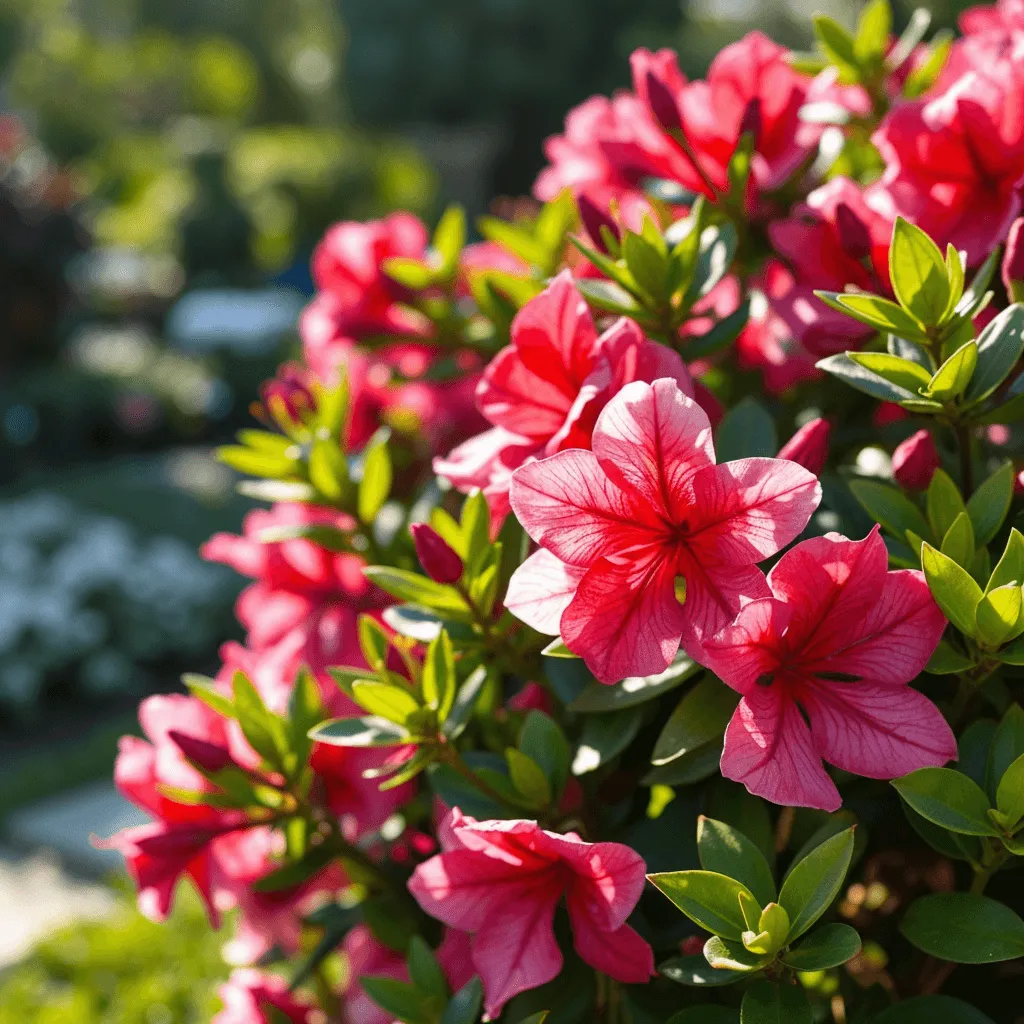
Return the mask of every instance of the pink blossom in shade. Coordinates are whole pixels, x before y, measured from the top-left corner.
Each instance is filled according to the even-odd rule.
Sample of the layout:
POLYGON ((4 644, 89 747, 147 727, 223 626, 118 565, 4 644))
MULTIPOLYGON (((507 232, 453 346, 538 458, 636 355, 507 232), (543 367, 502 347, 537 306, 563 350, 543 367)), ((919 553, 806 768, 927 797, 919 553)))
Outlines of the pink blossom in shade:
POLYGON ((858 347, 874 333, 868 328, 830 309, 813 294, 815 289, 842 291, 849 287, 889 295, 888 250, 895 214, 888 194, 876 188, 864 190, 847 178, 837 177, 816 190, 785 219, 773 222, 768 229, 773 248, 793 267, 794 279, 792 288, 777 289, 771 300, 774 311, 806 348, 819 356, 858 347))
POLYGON ((499 352, 485 371, 477 390, 477 406, 494 428, 469 440, 442 459, 435 460, 434 470, 464 491, 480 486, 487 498, 495 521, 507 514, 507 494, 512 472, 527 461, 573 447, 589 447, 591 433, 600 411, 620 388, 630 381, 672 377, 687 395, 692 393, 692 383, 680 357, 670 349, 646 338, 636 323, 623 317, 599 335, 586 303, 567 271, 560 273, 548 287, 519 311, 511 326, 511 344, 499 352))
POLYGON ((905 440, 895 449, 892 459, 892 467, 895 480, 904 488, 914 491, 926 490, 935 472, 939 468, 941 461, 931 433, 923 428, 905 440))
POLYGON ((217 990, 225 1007, 213 1017, 211 1024, 280 1024, 283 1020, 293 1024, 311 1024, 318 1015, 313 1007, 292 995, 284 978, 251 969, 240 969, 232 972, 230 979, 217 990))
POLYGON ((961 13, 958 18, 958 25, 962 33, 966 36, 996 32, 1001 33, 1024 32, 1024 0, 1000 0, 992 5, 981 5, 969 8, 961 13))
POLYGON ((947 625, 919 571, 887 571, 888 554, 877 526, 865 540, 851 541, 835 533, 802 542, 786 553, 768 575, 771 596, 748 603, 733 622, 705 644, 705 664, 743 696, 726 731, 721 767, 724 776, 744 784, 750 792, 780 804, 816 807, 834 812, 841 804, 840 794, 821 763, 823 759, 847 772, 879 779, 895 778, 925 766, 939 766, 957 756, 955 737, 937 707, 907 684, 923 670, 947 625))
POLYGON ((828 455, 828 442, 831 431, 830 423, 822 418, 816 418, 799 428, 785 445, 778 452, 778 458, 794 461, 816 475, 820 474, 826 463, 828 455))
POLYGON ((356 925, 346 936, 340 947, 347 961, 347 984, 342 996, 344 1024, 394 1024, 394 1018, 377 1004, 367 995, 359 981, 362 976, 384 977, 404 981, 409 980, 406 964, 401 955, 380 943, 365 925, 356 925))
POLYGON ((651 383, 637 382, 625 386, 601 413, 593 434, 592 451, 570 450, 522 467, 513 477, 511 507, 530 536, 542 546, 513 575, 505 601, 509 610, 542 633, 558 634, 603 683, 664 671, 681 645, 697 658, 702 640, 730 622, 745 601, 768 596, 767 585, 755 563, 779 551, 802 531, 821 497, 815 477, 793 462, 756 458, 716 465, 708 416, 668 378, 651 383), (686 578, 686 602, 680 606, 674 589, 678 575, 686 578))
POLYGON ((645 862, 629 847, 615 843, 586 843, 573 833, 562 835, 541 829, 534 820, 476 821, 463 815, 456 807, 440 832, 443 851, 417 867, 409 883, 409 889, 424 911, 455 929, 471 933, 471 962, 484 983, 486 1014, 495 1018, 506 1002, 518 993, 548 982, 559 973, 564 961, 553 931, 554 911, 564 895, 578 953, 589 965, 625 983, 645 983, 654 971, 652 950, 626 922, 645 886, 645 862))
MULTIPOLYGON (((777 260, 771 260, 766 265, 761 275, 752 282, 750 315, 748 321, 736 340, 736 353, 741 368, 758 370, 762 374, 765 390, 772 394, 781 394, 800 383, 822 377, 822 372, 815 367, 815 360, 797 339, 794 331, 777 311, 776 300, 784 300, 795 288, 794 276, 777 260)), ((809 301, 806 307, 812 317, 817 315, 809 301)))
POLYGON ((879 185, 891 196, 896 211, 929 233, 943 248, 947 242, 966 252, 970 264, 978 263, 1003 239, 1022 208, 1020 188, 1024 177, 1024 33, 959 78, 942 94, 896 106, 888 114, 872 138, 888 166, 879 185))

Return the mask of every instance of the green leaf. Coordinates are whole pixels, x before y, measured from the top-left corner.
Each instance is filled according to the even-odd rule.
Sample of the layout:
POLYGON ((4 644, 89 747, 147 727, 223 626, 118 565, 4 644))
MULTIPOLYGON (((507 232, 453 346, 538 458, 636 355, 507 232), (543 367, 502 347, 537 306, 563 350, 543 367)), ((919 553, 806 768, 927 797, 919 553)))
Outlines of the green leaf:
POLYGON ((736 310, 715 322, 703 335, 688 340, 686 344, 686 354, 688 361, 705 358, 724 349, 735 341, 748 322, 750 311, 750 300, 746 297, 736 310))
POLYGON ((995 391, 1015 367, 1024 352, 1024 305, 1014 304, 1002 311, 983 329, 977 340, 977 366, 965 394, 965 400, 970 403, 980 402, 995 391))
POLYGON ((784 965, 798 971, 818 971, 841 965, 857 955, 861 948, 861 939, 856 930, 847 924, 831 922, 811 932, 797 945, 779 957, 784 965))
POLYGON ((449 992, 447 981, 434 953, 420 936, 415 935, 411 938, 408 953, 408 968, 411 981, 425 995, 441 1000, 446 1000, 449 992))
POLYGON ((692 1006, 673 1015, 665 1024, 739 1024, 739 1014, 738 1010, 711 1004, 692 1006))
POLYGON ((987 762, 987 788, 991 796, 995 798, 1000 780, 1013 762, 1024 753, 1024 713, 1019 704, 1014 703, 1008 707, 998 725, 990 744, 987 762))
POLYGON ((341 718, 329 720, 318 725, 309 731, 309 737, 315 741, 331 745, 354 747, 382 747, 403 745, 410 742, 412 738, 406 729, 387 719, 370 716, 359 718, 341 718))
POLYGON ((667 283, 668 263, 666 258, 652 245, 641 236, 631 231, 625 231, 622 252, 627 266, 635 281, 646 295, 653 299, 657 307, 667 296, 667 283))
POLYGON ((200 700, 217 713, 227 718, 235 718, 235 712, 232 699, 226 696, 218 688, 214 679, 194 673, 184 673, 181 678, 183 683, 188 689, 191 695, 200 700))
POLYGON ((973 525, 977 544, 981 546, 987 545, 995 536, 1006 517, 1012 500, 1015 475, 1013 464, 1007 461, 981 484, 968 501, 966 509, 973 525))
POLYGON ((505 754, 514 787, 531 803, 538 808, 549 806, 552 800, 552 789, 547 777, 539 765, 531 758, 514 748, 507 748, 505 754))
POLYGON ((854 40, 854 52, 859 64, 871 64, 881 62, 889 47, 889 38, 892 26, 892 15, 888 0, 870 0, 861 11, 854 40))
POLYGON ((369 715, 381 717, 396 723, 403 723, 420 710, 420 704, 409 690, 389 683, 362 680, 352 684, 352 697, 369 715))
POLYGON ((373 671, 379 672, 385 669, 390 645, 390 639, 387 633, 373 617, 367 614, 360 614, 357 623, 357 630, 361 650, 365 660, 373 671))
POLYGON ((914 946, 935 957, 957 963, 981 964, 1008 960, 1024 956, 1024 921, 1011 909, 991 898, 978 894, 958 892, 933 893, 919 898, 911 904, 900 925, 901 932, 914 946))
POLYGON ((813 28, 820 46, 830 61, 841 68, 856 69, 858 62, 855 49, 854 36, 844 27, 831 17, 819 14, 813 17, 813 28))
POLYGON ((938 468, 933 475, 926 494, 926 506, 929 520, 937 538, 943 537, 955 520, 958 515, 967 509, 956 485, 944 470, 938 468))
POLYGON ((705 296, 725 277, 731 265, 738 243, 738 235, 735 227, 730 221, 721 224, 705 227, 700 233, 697 257, 693 277, 687 290, 686 300, 688 305, 705 296))
POLYGON ((680 653, 669 667, 659 674, 643 677, 629 677, 612 686, 592 682, 569 704, 568 710, 578 713, 590 713, 617 710, 638 705, 654 699, 679 686, 703 668, 684 654, 680 653))
POLYGON ((423 696, 427 707, 438 712, 439 719, 443 721, 447 716, 455 699, 456 683, 454 653, 451 641, 446 631, 442 630, 439 636, 429 645, 423 666, 422 681, 423 696))
POLYGON ((739 695, 713 676, 706 675, 684 695, 666 723, 656 742, 651 756, 652 764, 658 766, 665 765, 705 745, 721 736, 739 700, 739 695))
POLYGON ((878 296, 862 292, 839 292, 815 291, 815 295, 827 305, 839 312, 886 333, 892 333, 913 340, 925 338, 917 321, 896 303, 878 296))
POLYGON ((360 985, 373 1002, 390 1014, 407 1024, 433 1024, 434 1016, 429 1005, 425 1004, 423 997, 412 984, 387 977, 363 975, 359 977, 360 985))
POLYGON ((586 718, 581 735, 574 754, 571 769, 573 776, 581 776, 607 763, 624 751, 636 737, 643 721, 643 711, 636 708, 625 708, 617 711, 591 715, 586 718))
POLYGON ((852 857, 855 830, 851 827, 823 842, 793 866, 783 884, 778 901, 789 915, 791 922, 789 941, 793 941, 809 929, 829 907, 840 890, 852 857))
POLYGON ((641 784, 646 786, 663 785, 672 787, 679 786, 687 786, 706 779, 718 772, 723 747, 722 738, 718 738, 689 751, 684 755, 662 765, 653 767, 641 780, 641 784))
POLYGON ((360 520, 368 525, 373 523, 390 494, 392 483, 392 464, 387 445, 387 435, 381 432, 368 446, 363 455, 362 478, 359 485, 357 507, 360 520))
POLYGON ((891 286, 899 302, 923 326, 938 325, 942 320, 950 295, 949 282, 942 252, 925 232, 901 217, 897 217, 893 230, 889 252, 889 270, 891 286))
POLYGON ((413 604, 419 605, 438 612, 442 617, 449 615, 456 617, 468 615, 469 610, 464 600, 452 586, 436 583, 428 578, 413 572, 387 566, 367 566, 362 572, 372 582, 393 596, 413 604))
POLYGON ((459 687, 450 711, 443 721, 441 731, 447 739, 452 740, 458 737, 464 729, 470 718, 474 708, 488 678, 486 666, 481 665, 473 671, 459 687))
POLYGON ((1011 828, 1015 827, 1024 815, 1024 754, 1011 763, 1002 776, 998 784, 996 796, 996 805, 998 810, 1005 815, 1011 824, 1011 828))
POLYGON ((287 456, 283 453, 272 453, 241 446, 224 446, 217 449, 215 453, 217 459, 239 472, 249 475, 274 479, 296 475, 299 465, 297 459, 287 456))
POLYGON ((640 312, 642 308, 630 293, 614 282, 596 278, 580 278, 575 283, 588 302, 599 309, 618 314, 634 317, 640 312))
POLYGON ((925 668, 925 672, 935 675, 945 675, 958 674, 969 670, 975 666, 976 662, 957 650, 943 638, 934 652, 925 668))
POLYGON ((920 364, 888 353, 878 352, 850 352, 849 358, 878 376, 906 390, 913 392, 928 388, 933 376, 920 364))
POLYGON ((774 420, 764 408, 754 398, 746 397, 730 410, 720 423, 716 434, 715 447, 719 463, 755 456, 773 457, 778 449, 774 420))
POLYGON ((978 361, 978 349, 974 340, 970 340, 957 349, 939 368, 931 379, 925 394, 939 401, 947 401, 963 393, 971 379, 978 361))
POLYGON ((527 714, 519 739, 519 749, 539 765, 550 782, 556 799, 561 795, 569 778, 570 748, 569 743, 561 729, 552 718, 538 710, 532 710, 527 714))
POLYGON ((749 988, 744 995, 741 1007, 741 1024, 812 1024, 813 1018, 810 1006, 802 988, 798 985, 780 985, 767 981, 758 981, 749 988))
POLYGON ((758 847, 741 832, 722 822, 701 815, 698 819, 697 833, 698 855, 703 869, 732 877, 744 884, 762 907, 774 901, 776 897, 776 891, 770 867, 758 847))
POLYGON ((432 247, 441 259, 442 271, 445 276, 450 276, 457 266, 460 254, 466 239, 466 215, 459 205, 451 205, 444 212, 434 232, 431 243, 432 247))
POLYGON ((991 1018, 966 1002, 947 996, 920 996, 896 1003, 871 1020, 871 1024, 994 1024, 991 1018))
POLYGON ((972 320, 986 303, 987 290, 999 266, 1001 251, 998 246, 993 249, 975 275, 957 306, 957 314, 972 320))
POLYGON ((685 871, 648 874, 648 880, 688 917, 704 930, 739 942, 747 926, 740 908, 739 897, 741 892, 754 901, 752 893, 740 882, 727 876, 706 870, 685 871))
POLYGON ((976 549, 974 530, 970 519, 966 511, 959 514, 944 535, 941 546, 941 553, 945 555, 961 566, 970 566, 974 558, 976 549))
POLYGON ((242 672, 236 672, 232 681, 234 715, 237 719, 244 735, 252 748, 273 766, 280 767, 287 746, 283 730, 283 722, 268 709, 253 685, 242 672))
POLYGON ((932 537, 932 531, 920 510, 908 497, 895 487, 869 479, 854 479, 849 482, 850 491, 869 515, 895 537, 903 540, 908 530, 923 537, 932 537))
POLYGON ((995 567, 989 579, 986 590, 990 590, 1008 583, 1024 583, 1024 536, 1014 527, 1010 533, 1003 553, 995 567))
POLYGON ((475 976, 452 997, 440 1019, 439 1024, 477 1024, 483 1002, 483 986, 479 976, 475 976))
POLYGON ((976 610, 976 617, 979 640, 987 647, 994 649, 1009 640, 1015 633, 1022 610, 1022 590, 1020 585, 1012 583, 991 590, 983 597, 976 610))
POLYGON ((921 551, 922 565, 931 593, 947 618, 966 636, 973 636, 976 630, 975 610, 982 597, 981 589, 967 571, 928 544, 924 544, 921 551))
POLYGON ((924 818, 953 832, 968 835, 998 835, 988 818, 989 802, 985 794, 975 782, 960 772, 947 768, 929 767, 920 769, 892 782, 906 803, 924 818))
POLYGON ((339 501, 345 493, 349 483, 349 477, 347 461, 336 440, 330 439, 322 439, 314 442, 309 453, 307 467, 310 482, 316 489, 319 494, 332 501, 339 501))
POLYGON ((713 969, 702 954, 675 957, 658 965, 658 972, 674 982, 691 987, 717 987, 731 984, 744 978, 746 973, 713 969))
POLYGON ((332 849, 325 843, 318 847, 313 847, 301 858, 269 872, 250 884, 256 892, 273 892, 294 887, 301 884, 311 878, 336 859, 337 849, 332 849))
POLYGON ((549 657, 574 659, 579 657, 566 647, 564 643, 560 638, 556 637, 541 652, 541 654, 549 657))
POLYGON ((961 257, 960 253, 951 243, 947 243, 945 260, 950 292, 942 320, 947 321, 954 315, 956 307, 962 298, 965 284, 965 274, 964 261, 961 257))
POLYGON ((909 391, 890 382, 857 363, 846 352, 817 360, 816 367, 838 378, 848 385, 876 399, 897 403, 917 400, 919 396, 916 391, 909 391))
POLYGON ((771 962, 772 957, 752 952, 741 943, 729 941, 713 935, 705 944, 703 949, 704 957, 713 969, 747 973, 759 970, 771 962))

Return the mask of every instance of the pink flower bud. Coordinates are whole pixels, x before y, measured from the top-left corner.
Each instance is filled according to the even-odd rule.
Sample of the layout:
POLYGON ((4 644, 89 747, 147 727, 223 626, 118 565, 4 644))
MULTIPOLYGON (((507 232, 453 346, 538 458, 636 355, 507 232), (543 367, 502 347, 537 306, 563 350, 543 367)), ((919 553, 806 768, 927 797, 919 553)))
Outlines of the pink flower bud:
POLYGON ((226 748, 214 743, 185 734, 176 730, 169 730, 167 734, 172 741, 186 757, 201 769, 208 772, 218 772, 234 763, 232 756, 226 748))
POLYGON ((1005 250, 1002 266, 1002 277, 1011 301, 1016 302, 1024 302, 1024 216, 1016 220, 1011 227, 1005 250))
POLYGON ((863 259, 869 256, 871 251, 871 239, 867 228, 858 215, 845 202, 840 202, 835 208, 835 220, 836 230, 842 247, 847 254, 855 259, 863 259))
POLYGON ((592 201, 586 194, 580 194, 577 201, 579 211, 585 230, 595 246, 603 252, 607 253, 608 249, 602 236, 601 227, 607 228, 616 239, 621 239, 621 234, 618 226, 609 214, 592 201))
POLYGON ((431 579, 441 584, 454 584, 462 577, 464 567, 461 558, 452 548, 432 527, 425 523, 415 523, 410 526, 410 532, 413 538, 418 558, 424 570, 431 579))
POLYGON ((670 132, 682 130, 682 124, 678 107, 676 100, 667 86, 659 77, 649 70, 645 81, 648 104, 651 114, 664 131, 670 132))
POLYGON ((267 423, 273 423, 283 428, 301 425, 316 412, 317 402, 312 390, 312 378, 309 372, 295 363, 286 363, 279 370, 276 376, 261 386, 262 403, 254 403, 252 410, 255 417, 267 423))
POLYGON ((831 427, 827 420, 818 417, 801 427, 778 452, 778 458, 796 462, 817 476, 824 467, 828 454, 828 443, 831 427))
POLYGON ((940 458, 931 434, 928 430, 922 429, 903 441, 896 449, 892 458, 893 475, 898 483, 906 489, 918 491, 927 489, 935 470, 940 466, 940 458))

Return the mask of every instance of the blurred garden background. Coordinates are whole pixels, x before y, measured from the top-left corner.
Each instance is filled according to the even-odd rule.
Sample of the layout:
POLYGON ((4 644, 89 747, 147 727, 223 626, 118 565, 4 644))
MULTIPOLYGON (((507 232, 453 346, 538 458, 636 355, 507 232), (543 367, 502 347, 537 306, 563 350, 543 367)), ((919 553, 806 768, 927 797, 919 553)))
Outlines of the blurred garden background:
MULTIPOLYGON (((294 320, 312 291, 307 259, 328 224, 404 207, 430 220, 451 200, 483 214, 493 198, 527 194, 543 162, 542 145, 574 103, 628 83, 628 54, 638 45, 675 47, 688 74, 700 75, 718 48, 755 26, 799 49, 809 8, 852 22, 856 5, 835 0, 355 0, 0 0, 0 921, 0 1024, 60 1021, 159 1024, 209 1020, 224 967, 196 907, 183 900, 168 928, 149 925, 106 874, 117 865, 89 847, 89 831, 108 834, 126 821, 109 779, 118 735, 135 729, 134 708, 145 693, 175 689, 180 672, 214 670, 218 645, 233 636, 231 606, 241 584, 229 570, 200 561, 196 546, 217 529, 235 530, 246 508, 229 469, 211 460, 208 450, 246 424, 258 386, 295 344, 294 320)), ((935 25, 952 25, 963 4, 935 0, 935 25)), ((904 23, 913 5, 899 2, 904 23)))

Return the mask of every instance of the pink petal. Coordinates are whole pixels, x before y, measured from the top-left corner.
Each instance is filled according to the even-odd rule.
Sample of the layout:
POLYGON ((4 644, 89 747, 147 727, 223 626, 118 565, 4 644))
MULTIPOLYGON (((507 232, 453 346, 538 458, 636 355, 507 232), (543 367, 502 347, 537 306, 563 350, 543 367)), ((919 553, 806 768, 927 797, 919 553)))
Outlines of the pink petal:
POLYGON ((810 718, 814 744, 826 760, 844 770, 870 778, 892 779, 926 766, 940 766, 957 757, 956 740, 948 724, 936 706, 922 694, 908 686, 880 686, 863 683, 813 682, 801 687, 799 698, 810 718))
POLYGON ((531 875, 523 872, 519 866, 470 850, 454 850, 448 853, 436 855, 417 867, 408 883, 409 891, 425 912, 452 927, 467 931, 476 931, 503 906, 520 899, 524 881, 529 882, 531 875))
POLYGON ((834 645, 828 654, 817 642, 814 649, 821 654, 813 664, 806 659, 803 666, 809 671, 841 672, 883 684, 902 684, 914 679, 924 668, 938 644, 946 625, 945 617, 934 602, 922 573, 915 570, 900 570, 887 573, 882 584, 876 591, 875 600, 861 617, 833 615, 828 624, 831 628, 830 643, 834 645))
POLYGON ((481 413, 494 425, 510 432, 534 439, 545 439, 557 431, 565 420, 577 390, 576 386, 566 384, 564 389, 536 374, 525 366, 516 347, 509 346, 501 350, 486 369, 477 389, 477 402, 481 413))
POLYGON ((444 477, 460 489, 469 490, 474 487, 485 488, 500 468, 517 467, 536 450, 536 443, 497 426, 471 438, 451 451, 447 456, 434 458, 433 467, 434 473, 444 477))
POLYGON ((563 965, 563 958, 553 931, 554 914, 561 892, 560 887, 547 884, 521 893, 517 899, 504 901, 494 907, 472 941, 472 960, 483 982, 485 994, 485 1008, 489 1017, 496 1018, 507 1001, 519 993, 546 983, 557 976, 563 965))
POLYGON ((614 931, 623 925, 635 907, 644 889, 646 877, 646 867, 642 857, 635 851, 624 844, 608 842, 590 844, 576 838, 545 832, 544 837, 560 850, 562 860, 570 866, 576 876, 569 882, 568 901, 571 913, 574 906, 597 928, 606 931, 614 931))
POLYGON ((509 581, 505 605, 515 616, 540 633, 554 636, 559 634, 562 613, 575 595, 577 587, 585 572, 582 568, 565 564, 544 548, 532 554, 514 573, 509 581))
POLYGON ((772 686, 756 688, 741 700, 726 730, 721 770, 724 777, 743 783, 750 792, 781 805, 806 806, 832 811, 837 810, 842 802, 835 785, 825 770, 812 741, 811 734, 796 704, 785 691, 783 680, 777 680, 772 686))
POLYGON ((562 561, 577 566, 588 567, 603 555, 620 555, 652 546, 657 540, 653 515, 633 497, 607 479, 592 451, 570 450, 520 467, 513 475, 511 490, 512 508, 529 535, 562 561))
POLYGON ((628 566, 618 566, 602 558, 590 568, 579 584, 576 595, 561 617, 561 636, 570 650, 581 656, 599 681, 610 684, 630 676, 641 676, 664 671, 678 650, 686 619, 674 593, 675 566, 670 562, 655 560, 640 561, 628 566))
POLYGON ((816 477, 795 463, 777 459, 749 458, 703 469, 689 480, 693 504, 690 515, 690 534, 686 542, 699 558, 712 558, 719 563, 739 565, 755 562, 774 554, 797 537, 806 525, 820 500, 821 489, 816 477))
POLYGON ((729 686, 741 693, 747 693, 755 688, 757 679, 778 671, 780 662, 780 640, 791 618, 791 609, 781 602, 770 598, 752 601, 742 608, 734 622, 703 643, 703 663, 729 686))
POLYGON ((574 395, 593 367, 593 358, 597 333, 587 304, 575 286, 570 272, 566 270, 555 277, 549 286, 522 308, 513 321, 511 328, 512 341, 524 365, 535 374, 547 381, 567 395, 574 395))
POLYGON ((684 551, 678 559, 677 571, 686 580, 686 598, 683 606, 684 620, 683 644, 688 653, 699 660, 703 658, 701 651, 704 639, 712 636, 732 621, 746 602, 770 597, 770 591, 764 575, 756 565, 703 565, 689 552, 684 551))
POLYGON ((575 948, 582 959, 596 969, 624 983, 631 984, 645 984, 654 973, 654 963, 653 952, 649 944, 629 925, 623 925, 615 931, 603 931, 589 926, 574 915, 570 904, 570 915, 573 925, 575 948))
POLYGON ((714 465, 714 452, 710 424, 704 411, 683 393, 672 379, 661 379, 652 385, 639 381, 628 384, 611 400, 599 417, 594 430, 592 450, 609 478, 625 490, 637 492, 643 500, 675 522, 684 514, 685 484, 697 471, 714 465))
POLYGON ((598 349, 611 366, 613 375, 612 392, 616 393, 631 381, 644 381, 652 383, 662 378, 672 378, 685 396, 693 397, 694 392, 693 381, 682 359, 676 351, 664 345, 647 338, 635 322, 627 318, 621 318, 605 331, 598 341, 598 349))

